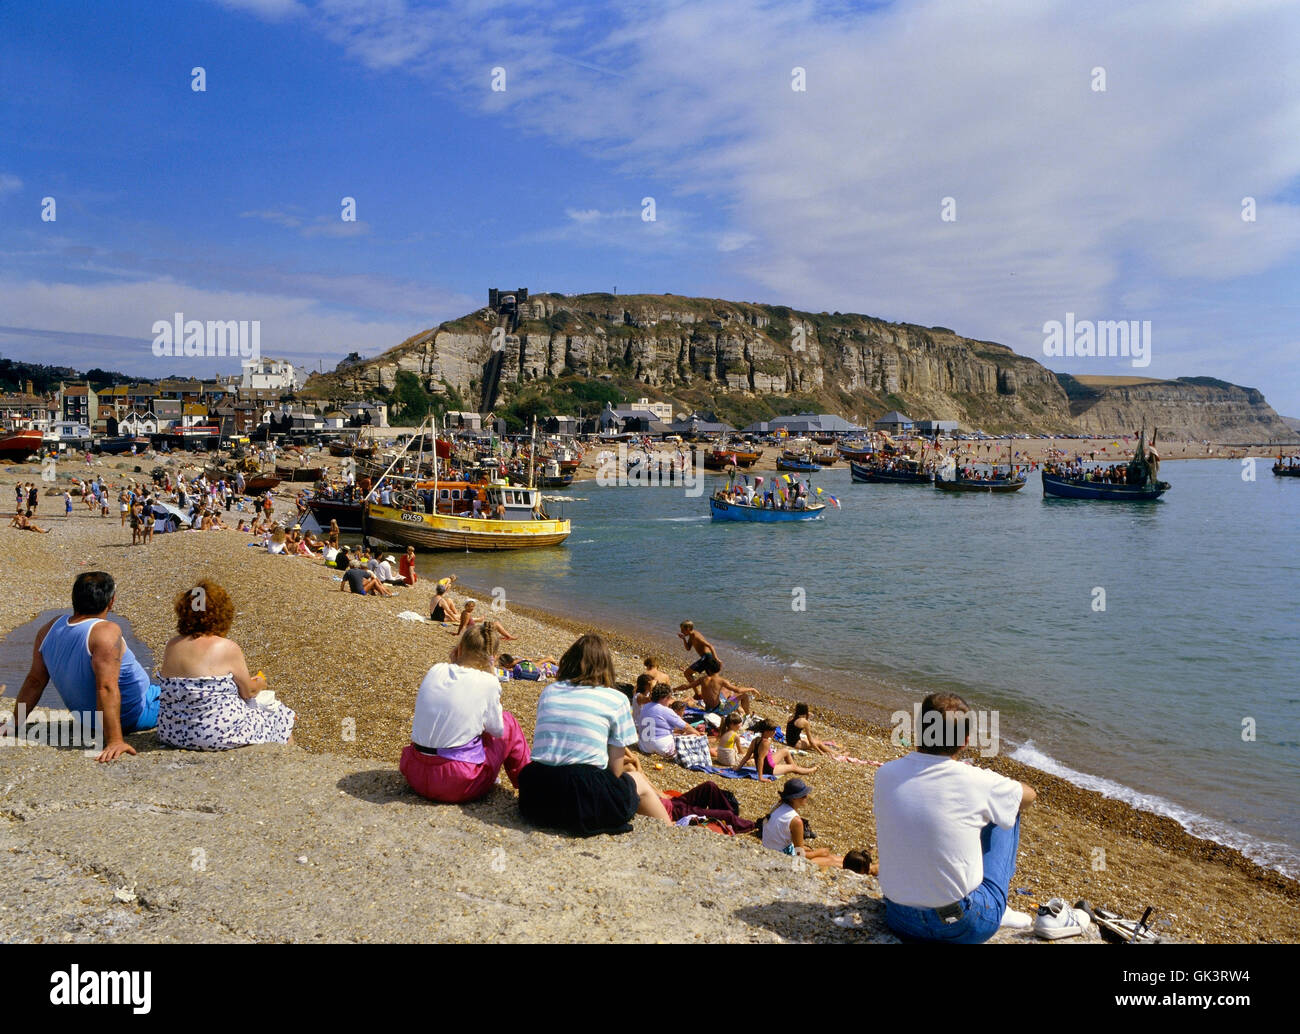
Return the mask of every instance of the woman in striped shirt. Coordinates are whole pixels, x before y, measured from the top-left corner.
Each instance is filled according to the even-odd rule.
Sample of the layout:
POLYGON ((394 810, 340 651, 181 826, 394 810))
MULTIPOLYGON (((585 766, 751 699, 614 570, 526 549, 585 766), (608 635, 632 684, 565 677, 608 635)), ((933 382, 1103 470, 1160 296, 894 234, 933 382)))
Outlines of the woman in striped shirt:
POLYGON ((518 785, 521 814, 530 823, 583 835, 629 831, 632 816, 639 813, 670 824, 671 820, 658 793, 640 770, 639 762, 625 751, 638 740, 627 696, 617 689, 613 662, 608 648, 599 634, 587 634, 578 639, 559 660, 558 681, 544 688, 538 701, 531 763, 520 772, 518 785))

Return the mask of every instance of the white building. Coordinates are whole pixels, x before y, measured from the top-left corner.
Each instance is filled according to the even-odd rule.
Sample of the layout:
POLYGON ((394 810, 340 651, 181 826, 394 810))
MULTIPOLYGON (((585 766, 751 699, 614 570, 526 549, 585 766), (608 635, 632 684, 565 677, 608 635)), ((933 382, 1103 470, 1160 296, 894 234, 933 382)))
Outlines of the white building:
POLYGON ((288 392, 295 391, 301 388, 305 380, 301 372, 295 369, 290 362, 265 358, 246 360, 242 363, 242 379, 239 386, 243 389, 265 389, 288 392))
POLYGON ((157 418, 151 413, 141 413, 133 410, 120 420, 118 424, 118 431, 120 435, 145 435, 156 434, 159 430, 157 418))
POLYGON ((650 412, 658 420, 664 423, 671 423, 673 419, 673 408, 671 403, 651 403, 647 397, 641 397, 635 405, 627 408, 650 412))

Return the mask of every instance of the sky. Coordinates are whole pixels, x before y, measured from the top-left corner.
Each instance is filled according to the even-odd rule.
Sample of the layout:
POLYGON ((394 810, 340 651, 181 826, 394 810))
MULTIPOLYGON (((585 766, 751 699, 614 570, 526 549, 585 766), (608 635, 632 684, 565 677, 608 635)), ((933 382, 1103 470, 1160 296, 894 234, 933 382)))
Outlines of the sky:
POLYGON ((1300 5, 1282 0, 1093 3, 953 0, 882 3, 726 0, 638 3, 369 0, 8 0, 0 6, 0 356, 145 375, 234 372, 237 360, 154 357, 154 324, 163 319, 260 320, 262 353, 324 370, 352 351, 373 356, 419 331, 484 306, 489 286, 563 292, 676 293, 865 314, 1004 343, 1058 371, 1098 375, 1211 376, 1261 389, 1280 413, 1300 416, 1300 5), (1138 368, 1129 357, 1046 357, 1044 324, 1077 321, 1150 320, 1150 365, 1138 368))

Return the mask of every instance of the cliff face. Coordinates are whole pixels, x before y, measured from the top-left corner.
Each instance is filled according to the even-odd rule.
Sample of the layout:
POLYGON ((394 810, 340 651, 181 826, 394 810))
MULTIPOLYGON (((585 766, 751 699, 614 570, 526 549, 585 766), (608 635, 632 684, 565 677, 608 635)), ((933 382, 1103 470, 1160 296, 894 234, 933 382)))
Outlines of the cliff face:
POLYGON ((1182 378, 1170 381, 1142 381, 1136 378, 1062 377, 1071 399, 1071 413, 1080 431, 1105 434, 1139 427, 1144 419, 1150 431, 1158 427, 1161 440, 1191 439, 1230 443, 1255 443, 1293 441, 1297 435, 1267 403, 1260 391, 1206 378, 1182 378))
MULTIPOLYGON (((517 332, 504 336, 503 397, 529 382, 571 374, 633 381, 662 396, 690 388, 755 395, 811 395, 839 413, 865 422, 894 407, 916 418, 956 420, 971 426, 1056 429, 1069 424, 1069 401, 1054 375, 1039 364, 998 344, 963 338, 949 330, 890 323, 864 316, 813 314, 772 306, 672 296, 543 295, 521 304, 517 332)), ((487 309, 415 336, 379 357, 309 381, 308 389, 392 387, 400 370, 414 373, 430 391, 452 388, 475 399, 490 354, 496 315, 487 309)))
MULTIPOLYGON (((500 397, 503 402, 528 385, 567 375, 609 379, 660 398, 799 396, 864 425, 892 408, 918 419, 955 420, 968 429, 1119 433, 1146 423, 1182 437, 1264 442, 1290 433, 1257 391, 1202 379, 1138 382, 1138 378, 1060 378, 1034 360, 999 344, 960 337, 951 330, 893 323, 857 314, 816 314, 775 306, 668 295, 540 294, 521 302, 514 331, 495 340, 504 354, 500 397)), ((394 387, 399 371, 412 372, 430 392, 456 391, 476 407, 485 367, 492 355, 498 313, 487 308, 416 335, 378 357, 310 379, 306 390, 324 393, 394 387)))

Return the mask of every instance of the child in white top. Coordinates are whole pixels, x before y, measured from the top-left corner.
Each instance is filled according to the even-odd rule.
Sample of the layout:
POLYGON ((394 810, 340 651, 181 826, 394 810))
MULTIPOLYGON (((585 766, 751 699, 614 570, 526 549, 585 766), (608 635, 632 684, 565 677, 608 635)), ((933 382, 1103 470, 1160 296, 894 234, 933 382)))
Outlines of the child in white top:
POLYGON ((795 802, 802 800, 808 802, 812 791, 802 779, 792 778, 787 780, 779 792, 781 803, 761 822, 763 847, 793 855, 797 855, 820 866, 839 868, 843 867, 843 857, 831 853, 827 848, 805 848, 803 821, 795 807, 795 802))

